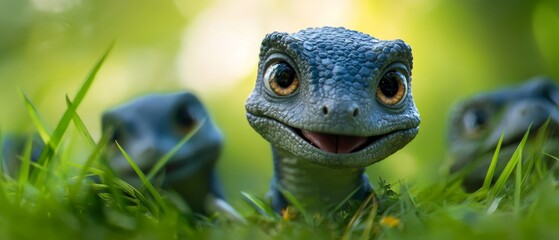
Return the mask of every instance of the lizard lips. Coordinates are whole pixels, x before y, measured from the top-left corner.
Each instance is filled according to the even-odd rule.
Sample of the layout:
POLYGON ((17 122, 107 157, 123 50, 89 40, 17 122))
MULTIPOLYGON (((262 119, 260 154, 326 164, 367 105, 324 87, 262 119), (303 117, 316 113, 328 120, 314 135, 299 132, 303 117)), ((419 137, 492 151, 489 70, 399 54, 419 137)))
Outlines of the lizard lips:
POLYGON ((336 135, 312 132, 300 129, 304 138, 310 142, 311 144, 324 151, 332 153, 349 153, 353 151, 366 144, 368 137, 348 136, 336 135))

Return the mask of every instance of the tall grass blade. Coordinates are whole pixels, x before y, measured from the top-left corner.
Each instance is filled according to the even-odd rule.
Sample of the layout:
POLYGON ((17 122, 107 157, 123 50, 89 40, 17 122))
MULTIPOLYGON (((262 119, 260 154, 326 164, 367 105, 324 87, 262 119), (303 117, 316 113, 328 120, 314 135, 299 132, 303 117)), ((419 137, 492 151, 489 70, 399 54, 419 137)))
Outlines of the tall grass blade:
POLYGON ((101 138, 100 142, 96 145, 93 147, 95 147, 93 151, 88 158, 82 167, 77 179, 76 185, 74 187, 74 194, 76 194, 80 191, 82 183, 85 177, 90 170, 95 160, 99 159, 100 156, 105 146, 108 141, 108 137, 104 134, 101 138))
MULTIPOLYGON (((96 146, 95 142, 92 136, 89 131, 86 127, 81 118, 77 112, 74 112, 73 117, 73 121, 76 128, 84 139, 90 148, 94 149, 96 146)), ((70 106, 74 104, 72 102, 69 98, 67 94, 66 97, 66 102, 68 107, 72 107, 70 106)))
POLYGON ((493 156, 489 167, 481 189, 485 190, 489 190, 493 177, 498 160, 500 151, 504 137, 504 131, 503 131, 499 140, 493 156))
POLYGON ((266 201, 252 194, 245 192, 241 192, 242 195, 246 202, 250 205, 263 216, 270 218, 274 220, 281 220, 280 216, 276 213, 266 201))
MULTIPOLYGON (((482 162, 485 158, 474 158, 469 161, 466 165, 457 171, 453 173, 448 176, 449 178, 445 182, 446 186, 450 186, 455 184, 457 182, 462 180, 467 176, 473 172, 482 162)), ((477 151, 477 153, 473 156, 478 156, 482 149, 481 144, 477 144, 479 145, 476 147, 477 151)))
POLYGON ((346 240, 351 239, 351 233, 353 232, 356 222, 361 218, 364 213, 365 208, 372 202, 374 202, 373 203, 377 201, 376 195, 373 191, 363 202, 355 213, 354 215, 349 222, 344 230, 342 237, 339 239, 346 240))
POLYGON ((329 215, 331 216, 337 212, 353 197, 359 190, 363 188, 363 185, 360 185, 356 188, 337 205, 331 210, 329 215))
POLYGON ((29 175, 30 165, 31 159, 31 155, 33 140, 33 136, 29 137, 25 145, 22 158, 17 160, 21 160, 21 163, 18 175, 18 182, 17 203, 21 203, 22 199, 25 189, 24 189, 27 184, 27 182, 29 175))
POLYGON ((116 142, 116 144, 119 149, 125 158, 136 173, 144 185, 159 205, 163 210, 164 212, 168 212, 169 209, 167 205, 162 197, 157 191, 141 170, 136 164, 125 150, 116 142))
MULTIPOLYGON (((38 163, 46 166, 49 164, 48 160, 52 158, 71 120, 74 116, 76 110, 81 103, 92 84, 100 68, 114 45, 111 44, 86 76, 85 80, 75 97, 71 102, 73 103, 67 109, 58 123, 54 131, 50 137, 50 141, 46 145, 39 158, 38 163)), ((45 177, 45 172, 41 172, 35 180, 43 180, 45 177)))
MULTIPOLYGON (((102 155, 99 159, 98 165, 99 169, 90 168, 92 173, 98 175, 100 179, 101 183, 107 186, 109 194, 111 195, 115 202, 115 206, 120 210, 122 210, 127 206, 122 195, 121 189, 116 182, 121 181, 116 177, 114 172, 107 160, 107 158, 102 155)), ((114 129, 110 128, 102 133, 101 139, 107 139, 104 144, 108 144, 109 142, 108 140, 112 134, 111 134, 114 129)), ((99 144, 102 144, 101 140, 99 144)))
POLYGON ((4 164, 4 137, 3 132, 1 126, 0 129, 0 201, 4 201, 6 197, 5 177, 4 164))
POLYGON ((173 148, 157 161, 155 165, 151 168, 147 175, 147 177, 151 182, 155 176, 180 149, 194 134, 196 134, 203 125, 205 123, 206 119, 204 119, 198 123, 194 128, 194 129, 184 136, 173 148))
POLYGON ((20 94, 24 100, 27 110, 27 111, 31 118, 43 142, 46 144, 50 141, 50 137, 51 131, 47 126, 37 109, 25 92, 24 93, 21 89, 19 90, 20 94))
MULTIPOLYGON (((119 189, 123 190, 127 195, 123 196, 128 200, 134 202, 138 205, 140 203, 150 204, 150 202, 142 193, 127 182, 123 180, 119 179, 115 179, 115 185, 117 185, 119 189)), ((151 209, 156 209, 156 207, 151 205, 151 209)))
POLYGON ((522 155, 523 149, 525 145, 530 131, 530 127, 529 127, 511 158, 505 167, 503 171, 497 180, 495 184, 488 193, 487 205, 491 204, 510 176, 518 163, 518 162, 522 160, 522 155))
POLYGON ((544 144, 548 138, 548 128, 551 118, 548 118, 546 121, 538 130, 535 141, 535 145, 533 146, 531 155, 530 156, 530 161, 527 162, 527 166, 524 171, 524 177, 522 181, 523 183, 527 181, 528 177, 533 176, 532 169, 535 169, 536 175, 539 179, 543 179, 543 171, 542 167, 543 160, 543 156, 541 152, 544 148, 543 149, 544 144))
POLYGON ((488 206, 486 210, 486 214, 490 215, 494 213, 498 208, 498 207, 500 204, 503 197, 496 197, 489 201, 488 202, 488 206))
POLYGON ((522 181, 523 176, 522 175, 522 167, 523 163, 522 158, 522 150, 525 146, 521 146, 520 152, 519 155, 519 160, 517 160, 515 176, 515 181, 514 202, 514 212, 517 217, 520 215, 520 205, 522 181))
POLYGON ((101 171, 102 171, 102 174, 98 174, 99 178, 101 179, 101 183, 107 186, 109 194, 113 197, 115 204, 115 205, 119 210, 123 210, 126 206, 125 202, 124 201, 124 197, 120 188, 117 183, 120 179, 117 178, 112 170, 106 163, 107 162, 103 162, 101 171))
POLYGON ((366 221, 365 224, 365 228, 362 234, 361 239, 363 240, 372 239, 373 235, 374 224, 377 213, 378 207, 378 203, 377 201, 373 201, 373 205, 370 210, 366 221))
POLYGON ((2 187, 1 183, 3 183, 3 173, 5 172, 4 169, 4 157, 3 153, 4 147, 4 138, 3 133, 0 127, 0 176, 0 187, 2 187))
POLYGON ((80 105, 91 86, 100 68, 114 45, 110 45, 87 75, 81 87, 73 100, 71 105, 69 106, 59 122, 50 140, 54 142, 54 146, 58 145, 69 124, 70 120, 74 117, 77 107, 80 105))

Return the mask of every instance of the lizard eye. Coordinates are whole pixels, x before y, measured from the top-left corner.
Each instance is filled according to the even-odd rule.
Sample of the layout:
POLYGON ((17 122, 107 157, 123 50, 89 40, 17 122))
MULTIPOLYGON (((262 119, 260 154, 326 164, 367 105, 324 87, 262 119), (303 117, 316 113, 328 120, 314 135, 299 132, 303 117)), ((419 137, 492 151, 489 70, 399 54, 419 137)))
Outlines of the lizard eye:
POLYGON ((381 79, 377 87, 376 95, 378 100, 382 103, 388 106, 393 106, 404 101, 407 91, 406 77, 401 73, 397 71, 388 71, 381 79))
POLYGON ((487 125, 489 121, 489 115, 486 111, 479 109, 474 109, 469 111, 464 115, 463 119, 463 123, 465 134, 465 135, 470 137, 473 138, 478 137, 480 133, 484 130, 487 125))
POLYGON ((186 132, 192 128, 195 125, 196 121, 186 106, 182 106, 180 107, 179 107, 175 114, 175 122, 179 128, 180 128, 186 132))
POLYGON ((299 86, 299 80, 295 71, 292 66, 285 62, 278 62, 269 66, 266 70, 264 76, 264 83, 267 89, 280 96, 287 96, 295 92, 299 86))

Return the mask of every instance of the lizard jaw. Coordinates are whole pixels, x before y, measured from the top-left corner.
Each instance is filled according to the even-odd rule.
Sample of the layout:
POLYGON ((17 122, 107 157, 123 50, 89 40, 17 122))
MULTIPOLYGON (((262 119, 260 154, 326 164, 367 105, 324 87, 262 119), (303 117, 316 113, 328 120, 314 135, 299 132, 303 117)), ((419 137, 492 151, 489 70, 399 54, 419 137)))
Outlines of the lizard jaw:
POLYGON ((391 154, 404 146, 415 137, 419 130, 418 126, 408 126, 392 129, 390 131, 366 137, 367 142, 348 153, 334 153, 323 150, 313 145, 301 135, 302 130, 285 124, 271 117, 261 116, 247 112, 247 118, 252 127, 275 147, 288 152, 299 158, 306 159, 316 164, 334 168, 352 168, 365 167, 382 160, 391 154), (260 131, 258 129, 271 129, 273 130, 260 131))

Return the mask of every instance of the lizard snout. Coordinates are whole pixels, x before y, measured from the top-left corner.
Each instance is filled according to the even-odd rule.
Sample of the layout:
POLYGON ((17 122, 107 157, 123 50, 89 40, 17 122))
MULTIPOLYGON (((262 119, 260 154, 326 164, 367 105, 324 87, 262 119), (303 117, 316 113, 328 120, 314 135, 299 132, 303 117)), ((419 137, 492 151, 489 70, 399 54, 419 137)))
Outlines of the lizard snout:
POLYGON ((329 117, 348 118, 350 119, 358 116, 360 112, 360 108, 358 104, 354 102, 333 102, 329 103, 322 104, 321 111, 324 117, 329 117))

